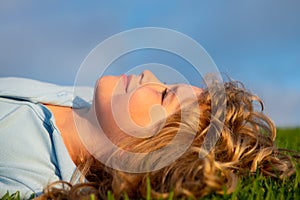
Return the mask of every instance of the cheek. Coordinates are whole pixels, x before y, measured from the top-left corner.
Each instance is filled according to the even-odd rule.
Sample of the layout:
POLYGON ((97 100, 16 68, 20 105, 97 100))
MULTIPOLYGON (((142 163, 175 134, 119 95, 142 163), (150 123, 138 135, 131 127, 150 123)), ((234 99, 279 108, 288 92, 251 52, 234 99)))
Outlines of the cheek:
POLYGON ((149 89, 151 90, 146 89, 141 89, 134 92, 130 98, 129 103, 129 113, 131 118, 136 124, 140 126, 145 127, 154 123, 162 119, 166 118, 166 113, 165 109, 161 105, 161 94, 156 91, 149 89))

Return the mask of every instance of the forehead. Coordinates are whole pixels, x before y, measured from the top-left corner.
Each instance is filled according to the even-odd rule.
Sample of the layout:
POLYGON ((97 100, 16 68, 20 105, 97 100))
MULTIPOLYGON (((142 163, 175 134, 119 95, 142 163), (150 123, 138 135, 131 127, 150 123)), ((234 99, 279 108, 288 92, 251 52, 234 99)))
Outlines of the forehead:
POLYGON ((182 108, 182 106, 185 106, 192 102, 198 101, 198 97, 203 91, 202 89, 197 87, 185 84, 175 84, 173 85, 168 85, 169 91, 165 100, 163 103, 163 106, 167 108, 167 110, 172 110, 173 112, 177 110, 182 108))
POLYGON ((183 99, 196 97, 200 95, 203 91, 203 89, 199 88, 198 87, 186 84, 176 84, 172 85, 168 85, 169 88, 171 92, 178 96, 178 97, 183 99))

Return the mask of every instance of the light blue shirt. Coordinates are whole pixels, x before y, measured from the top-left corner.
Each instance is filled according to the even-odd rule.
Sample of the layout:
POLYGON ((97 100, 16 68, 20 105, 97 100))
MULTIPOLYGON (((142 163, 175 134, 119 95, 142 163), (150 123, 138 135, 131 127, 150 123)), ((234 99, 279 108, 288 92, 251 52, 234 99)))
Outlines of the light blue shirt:
POLYGON ((42 103, 78 108, 85 108, 90 106, 93 98, 93 88, 81 88, 80 96, 74 97, 73 87, 65 87, 22 78, 0 78, 0 175, 0 198, 8 191, 12 193, 20 191, 22 198, 29 198, 32 193, 39 195, 48 184, 54 181, 59 180, 70 181, 76 167, 69 155, 55 122, 55 120, 50 110, 45 106, 42 103))

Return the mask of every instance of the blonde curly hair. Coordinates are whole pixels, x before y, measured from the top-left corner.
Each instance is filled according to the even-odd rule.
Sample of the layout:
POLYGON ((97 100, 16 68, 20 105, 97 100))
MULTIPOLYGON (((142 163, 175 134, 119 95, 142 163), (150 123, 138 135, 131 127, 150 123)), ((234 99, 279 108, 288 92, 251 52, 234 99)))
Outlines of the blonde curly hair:
MULTIPOLYGON (((107 191, 111 191, 115 199, 122 199, 125 193, 130 198, 145 198, 147 193, 147 181, 150 181, 152 197, 166 199, 172 194, 174 198, 189 197, 198 198, 213 192, 223 194, 225 186, 228 194, 235 190, 239 177, 254 173, 258 170, 264 175, 281 179, 288 177, 296 172, 291 157, 280 150, 275 145, 276 129, 274 123, 263 112, 263 104, 260 98, 246 90, 240 82, 231 81, 224 84, 225 90, 225 99, 220 99, 217 104, 226 103, 226 114, 222 123, 213 117, 211 109, 212 99, 218 96, 218 89, 211 91, 207 89, 198 97, 198 101, 187 106, 183 111, 179 111, 168 118, 159 133, 152 137, 145 139, 128 138, 121 142, 121 147, 136 152, 150 152, 165 146, 171 141, 178 131, 179 127, 187 134, 193 135, 193 142, 181 156, 169 165, 158 170, 145 173, 128 173, 109 168, 92 157, 84 159, 78 168, 89 182, 81 183, 73 186, 69 183, 62 182, 50 184, 41 198, 52 199, 79 199, 88 195, 93 194, 100 199, 107 199, 107 191), (198 156, 205 151, 201 147, 209 129, 220 135, 215 145, 202 159, 198 156), (194 110, 201 106, 200 119, 195 119, 194 110), (59 189, 55 187, 58 184, 65 186, 59 189), (190 116, 181 119, 182 114, 190 116), (199 122, 195 127, 194 122, 199 122), (223 126, 220 130, 220 122, 223 126)), ((138 164, 138 161, 125 159, 124 163, 138 164)), ((161 159, 157 155, 157 160, 161 159)))

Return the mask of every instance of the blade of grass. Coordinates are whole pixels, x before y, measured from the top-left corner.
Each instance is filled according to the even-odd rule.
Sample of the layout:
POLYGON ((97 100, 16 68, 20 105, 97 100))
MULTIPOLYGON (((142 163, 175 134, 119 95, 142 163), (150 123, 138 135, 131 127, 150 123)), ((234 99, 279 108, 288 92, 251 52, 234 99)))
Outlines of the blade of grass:
POLYGON ((150 179, 151 178, 147 177, 147 194, 146 198, 147 200, 151 200, 151 186, 150 179))
POLYGON ((171 191, 169 194, 168 200, 173 200, 174 192, 175 191, 171 191))
POLYGON ((107 195, 107 199, 110 200, 114 200, 114 198, 111 192, 112 191, 108 191, 107 195))

